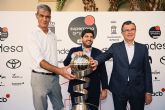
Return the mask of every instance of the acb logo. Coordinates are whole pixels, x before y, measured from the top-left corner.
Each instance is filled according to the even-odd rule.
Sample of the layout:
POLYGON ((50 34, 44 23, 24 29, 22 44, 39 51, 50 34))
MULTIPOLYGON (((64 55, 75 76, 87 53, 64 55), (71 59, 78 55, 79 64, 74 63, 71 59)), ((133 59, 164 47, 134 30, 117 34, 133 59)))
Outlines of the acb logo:
POLYGON ((10 99, 10 94, 6 94, 6 96, 4 97, 0 97, 0 102, 7 102, 8 100, 9 97, 10 99))
POLYGON ((165 88, 162 88, 161 90, 157 92, 153 92, 152 96, 163 96, 164 91, 165 93, 165 88))

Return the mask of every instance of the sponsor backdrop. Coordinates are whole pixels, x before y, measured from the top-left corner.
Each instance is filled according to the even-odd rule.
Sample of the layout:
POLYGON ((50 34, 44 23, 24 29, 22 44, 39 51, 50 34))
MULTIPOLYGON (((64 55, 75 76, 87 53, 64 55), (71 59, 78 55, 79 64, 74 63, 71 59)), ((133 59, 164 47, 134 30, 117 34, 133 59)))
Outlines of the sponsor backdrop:
MULTIPOLYGON (((57 35, 58 39, 58 63, 61 68, 63 65, 62 63, 68 53, 69 49, 74 46, 78 46, 81 44, 80 35, 81 31, 86 28, 92 29, 96 33, 95 38, 93 46, 97 47, 103 51, 107 50, 110 45, 115 42, 121 41, 124 39, 121 35, 121 26, 124 21, 128 20, 132 20, 137 26, 137 32, 136 41, 140 42, 146 45, 149 49, 150 61, 152 69, 153 83, 153 101, 151 105, 145 106, 145 110, 165 110, 165 103, 164 105, 165 98, 165 45, 165 21, 162 19, 165 18, 165 13, 160 11, 158 12, 100 12, 95 13, 75 12, 56 12, 52 13, 52 21, 50 24, 50 29, 57 35)), ((34 110, 33 105, 31 88, 30 84, 31 74, 29 66, 30 62, 27 51, 26 46, 26 37, 37 24, 35 16, 35 12, 14 12, 16 11, 9 12, 5 11, 1 11, 0 14, 0 79, 0 110, 34 110)), ((62 87, 63 100, 65 106, 65 110, 69 110, 70 104, 69 96, 67 92, 68 80, 60 77, 60 83, 62 87)), ((100 110, 114 110, 113 106, 113 102, 111 93, 109 91, 107 100, 100 101, 100 110)), ((111 74, 112 64, 112 59, 110 59, 106 64, 109 78, 111 74)), ((53 110, 52 109, 51 105, 49 101, 49 110, 53 110)))

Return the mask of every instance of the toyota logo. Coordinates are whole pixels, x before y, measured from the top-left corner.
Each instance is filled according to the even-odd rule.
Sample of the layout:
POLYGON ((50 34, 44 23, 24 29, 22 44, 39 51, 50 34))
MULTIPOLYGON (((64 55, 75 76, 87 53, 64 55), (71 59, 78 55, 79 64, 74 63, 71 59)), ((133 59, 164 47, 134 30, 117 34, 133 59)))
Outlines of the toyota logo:
POLYGON ((165 56, 163 56, 160 58, 160 62, 164 65, 165 65, 165 56))
POLYGON ((21 65, 21 61, 20 61, 17 59, 11 59, 6 62, 6 66, 11 69, 15 69, 20 67, 21 65))

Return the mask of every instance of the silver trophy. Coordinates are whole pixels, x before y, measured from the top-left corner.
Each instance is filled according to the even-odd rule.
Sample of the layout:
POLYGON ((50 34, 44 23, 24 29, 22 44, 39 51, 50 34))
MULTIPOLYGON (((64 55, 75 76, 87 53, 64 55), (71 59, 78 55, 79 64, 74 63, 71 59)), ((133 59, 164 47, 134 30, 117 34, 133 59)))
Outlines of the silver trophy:
POLYGON ((90 79, 87 77, 86 76, 90 74, 92 72, 90 68, 90 66, 89 57, 86 55, 82 55, 84 56, 76 56, 72 59, 71 64, 71 68, 74 73, 76 73, 73 75, 75 75, 77 80, 81 80, 83 83, 76 85, 73 87, 74 92, 82 94, 83 95, 77 96, 79 97, 74 97, 74 98, 76 105, 74 105, 72 106, 72 110, 88 110, 88 105, 90 105, 90 104, 85 102, 88 96, 88 91, 86 89, 88 86, 90 79))

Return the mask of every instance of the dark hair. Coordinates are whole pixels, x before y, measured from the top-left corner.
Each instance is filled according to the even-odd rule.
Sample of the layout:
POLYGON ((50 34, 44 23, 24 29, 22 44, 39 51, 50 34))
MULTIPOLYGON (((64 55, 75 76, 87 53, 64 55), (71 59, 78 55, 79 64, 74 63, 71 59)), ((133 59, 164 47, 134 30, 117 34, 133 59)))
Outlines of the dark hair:
POLYGON ((81 34, 82 39, 83 37, 86 33, 91 33, 93 36, 94 38, 94 31, 90 29, 84 29, 81 34))
POLYGON ((122 24, 121 31, 122 33, 123 31, 123 29, 124 25, 128 25, 132 24, 135 25, 135 29, 136 27, 135 23, 134 23, 131 21, 126 21, 122 24))
POLYGON ((51 9, 48 5, 44 4, 41 4, 37 6, 37 14, 39 10, 42 9, 51 13, 51 9))

